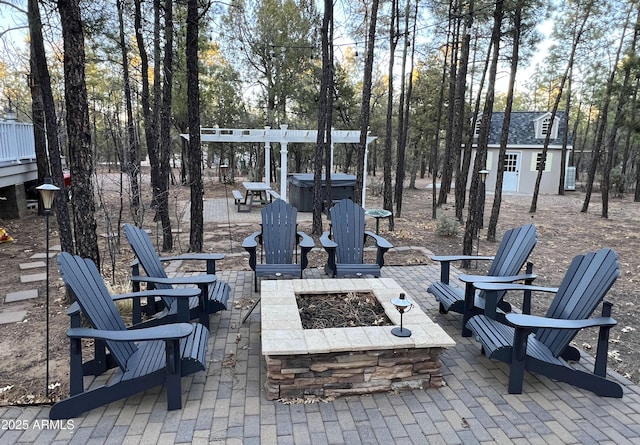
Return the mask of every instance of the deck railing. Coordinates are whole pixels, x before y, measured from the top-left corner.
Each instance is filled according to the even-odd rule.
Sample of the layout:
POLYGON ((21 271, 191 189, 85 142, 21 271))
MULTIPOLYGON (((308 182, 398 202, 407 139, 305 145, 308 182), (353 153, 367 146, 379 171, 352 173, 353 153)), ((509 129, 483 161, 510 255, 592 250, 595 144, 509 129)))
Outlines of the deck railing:
POLYGON ((0 162, 4 163, 8 162, 12 162, 18 163, 22 160, 32 160, 36 159, 33 129, 32 123, 22 123, 14 121, 0 122, 0 162))

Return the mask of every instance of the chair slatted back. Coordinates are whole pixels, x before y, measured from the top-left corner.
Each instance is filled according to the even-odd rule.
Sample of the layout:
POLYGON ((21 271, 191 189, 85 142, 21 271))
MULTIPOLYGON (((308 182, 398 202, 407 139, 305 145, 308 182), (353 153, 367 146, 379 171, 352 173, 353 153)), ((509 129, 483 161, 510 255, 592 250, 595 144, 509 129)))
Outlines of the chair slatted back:
POLYGON ((334 240, 337 244, 336 255, 336 262, 340 264, 362 264, 364 259, 365 219, 365 212, 363 208, 349 199, 344 199, 337 202, 330 210, 332 235, 334 240))
POLYGON ((507 231, 504 235, 488 272, 488 276, 506 276, 518 274, 527 260, 536 245, 537 239, 537 231, 535 225, 528 224, 521 227, 514 228, 507 231))
MULTIPOLYGON (((516 227, 505 232, 488 272, 487 276, 510 276, 519 274, 528 258, 533 250, 537 242, 537 229, 533 224, 528 224, 521 227, 516 227)), ((501 292, 498 296, 498 301, 502 300, 507 292, 501 292)), ((484 297, 484 291, 480 291, 480 296, 484 297)))
MULTIPOLYGON (((74 256, 66 252, 62 252, 57 257, 60 274, 67 288, 71 293, 92 325, 95 329, 115 331, 126 330, 124 322, 94 262, 90 259, 84 259, 79 256, 74 256)), ((138 349, 134 342, 117 342, 107 341, 107 346, 118 365, 124 372, 129 357, 138 349)))
POLYGON ((262 222, 262 233, 263 251, 266 264, 292 264, 296 245, 297 217, 297 209, 282 199, 277 199, 263 208, 261 212, 262 222))
MULTIPOLYGON (((549 318, 576 320, 589 318, 604 299, 606 294, 616 280, 620 273, 617 255, 612 249, 602 249, 596 252, 576 256, 571 263, 554 299, 545 315, 549 318)), ((536 339, 545 344, 557 358, 577 334, 578 330, 540 329, 536 334, 536 339)))
MULTIPOLYGON (((124 226, 125 235, 130 245, 147 276, 157 278, 167 278, 167 274, 154 246, 148 234, 143 229, 127 223, 124 226)), ((175 303, 175 297, 161 297, 167 307, 172 307, 175 303)), ((172 289, 172 285, 155 283, 154 286, 157 289, 172 289)))

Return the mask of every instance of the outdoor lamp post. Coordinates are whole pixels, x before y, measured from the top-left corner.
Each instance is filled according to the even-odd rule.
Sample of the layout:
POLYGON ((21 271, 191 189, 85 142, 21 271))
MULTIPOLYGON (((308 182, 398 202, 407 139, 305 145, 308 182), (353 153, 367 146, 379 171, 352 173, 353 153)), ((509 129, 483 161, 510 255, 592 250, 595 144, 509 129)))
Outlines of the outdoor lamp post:
POLYGON ((227 179, 227 174, 229 167, 227 164, 220 164, 220 169, 223 176, 223 180, 226 185, 227 179))
POLYGON ((229 202, 228 202, 227 179, 227 173, 229 168, 228 164, 220 164, 219 167, 221 172, 223 176, 223 180, 225 192, 225 196, 227 211, 228 222, 228 226, 230 245, 230 252, 232 252, 233 246, 231 230, 230 225, 229 202))
MULTIPOLYGON (((480 237, 480 231, 483 227, 484 211, 486 195, 486 179, 490 171, 485 168, 479 171, 480 177, 480 189, 478 195, 476 207, 476 226, 477 248, 476 253, 480 252, 479 251, 480 237)), ((476 263, 477 266, 477 260, 476 263)))
POLYGON ((44 183, 36 188, 39 192, 41 198, 45 216, 46 248, 46 299, 45 303, 46 319, 46 377, 45 381, 46 387, 46 397, 49 398, 49 321, 49 237, 49 219, 56 192, 61 189, 52 183, 52 179, 48 177, 44 179, 44 183))
POLYGON ((481 182, 481 189, 480 193, 481 199, 479 217, 479 224, 478 226, 481 230, 483 227, 484 212, 486 195, 486 180, 490 170, 483 169, 479 171, 481 182))

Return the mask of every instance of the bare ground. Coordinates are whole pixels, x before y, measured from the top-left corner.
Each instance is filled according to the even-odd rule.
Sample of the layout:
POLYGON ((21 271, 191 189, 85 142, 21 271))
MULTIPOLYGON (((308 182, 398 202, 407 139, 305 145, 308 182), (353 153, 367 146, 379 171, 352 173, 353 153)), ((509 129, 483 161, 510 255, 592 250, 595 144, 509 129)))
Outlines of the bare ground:
MULTIPOLYGON (((581 212, 585 193, 578 191, 562 196, 540 196, 536 213, 529 213, 531 196, 505 196, 501 207, 498 228, 498 241, 505 230, 529 222, 536 224, 539 235, 538 243, 531 257, 538 275, 537 285, 558 286, 573 255, 610 246, 619 253, 622 274, 607 297, 614 303, 614 315, 619 325, 612 330, 609 366, 635 382, 640 382, 640 338, 637 333, 640 309, 636 302, 640 268, 635 255, 640 246, 638 224, 640 217, 640 203, 634 203, 630 197, 610 199, 609 219, 602 218, 600 195, 593 195, 588 212, 581 212)), ((44 219, 34 211, 21 220, 0 220, 0 225, 15 239, 14 243, 0 243, 0 311, 27 310, 25 322, 0 325, 0 405, 46 403, 68 395, 68 341, 64 333, 68 326, 63 288, 53 260, 50 269, 50 398, 45 396, 45 282, 21 283, 20 276, 31 272, 19 271, 18 264, 32 262, 33 254, 45 252, 44 219), (41 297, 17 303, 4 303, 6 293, 37 288, 41 297)), ((444 237, 436 234, 437 222, 431 218, 432 192, 427 188, 428 180, 422 180, 416 190, 405 190, 401 217, 395 217, 395 230, 391 233, 386 222, 381 222, 381 233, 397 247, 406 246, 424 247, 436 254, 459 254, 462 250, 462 236, 444 237)), ((205 226, 205 250, 229 254, 231 237, 234 250, 219 266, 231 270, 248 270, 247 257, 241 254, 240 242, 256 228, 245 225, 232 225, 230 234, 220 234, 217 226, 210 223, 205 226)), ((115 262, 110 262, 106 247, 106 237, 100 236, 104 275, 117 293, 127 291, 129 267, 132 254, 124 239, 115 251, 115 262)), ((120 193, 117 181, 105 181, 100 184, 102 205, 98 214, 99 234, 107 233, 104 215, 117 215, 119 211, 120 193)), ((388 265, 433 264, 421 250, 390 251, 385 257, 388 265)), ((174 209, 183 209, 189 197, 189 187, 172 186, 171 201, 174 209)), ((224 197, 224 187, 209 175, 206 180, 205 198, 224 197)), ((596 343, 596 331, 580 334, 575 343, 591 353, 596 343)), ((480 238, 478 253, 490 255, 495 252, 497 245, 480 238)), ((313 251, 310 257, 310 267, 321 267, 326 258, 322 251, 313 251)), ((544 314, 551 297, 542 296, 534 304, 534 313, 544 314)), ((176 251, 185 251, 189 236, 183 233, 176 239, 176 251)), ((368 207, 380 207, 382 199, 370 193, 367 198, 368 207)), ((51 219, 51 246, 58 244, 55 218, 51 219)), ((485 226, 491 208, 492 196, 487 196, 485 226)), ((454 211, 451 204, 439 212, 452 216, 454 211)), ((155 223, 150 223, 144 226, 154 231, 155 223)), ((300 228, 311 233, 310 225, 300 228)), ((123 222, 130 220, 124 211, 123 222)))

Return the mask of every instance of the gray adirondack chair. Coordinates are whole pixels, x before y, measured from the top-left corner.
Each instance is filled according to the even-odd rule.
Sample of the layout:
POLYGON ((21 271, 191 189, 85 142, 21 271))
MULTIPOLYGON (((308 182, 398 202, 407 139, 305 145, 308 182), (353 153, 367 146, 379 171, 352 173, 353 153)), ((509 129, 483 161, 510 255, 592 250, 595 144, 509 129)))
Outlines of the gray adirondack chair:
POLYGON ((303 278, 303 270, 308 266, 308 254, 315 244, 312 238, 302 231, 297 231, 297 209, 282 199, 277 199, 261 209, 261 230, 253 233, 244 240, 242 246, 249 254, 249 264, 254 273, 254 283, 255 291, 258 292, 258 278, 266 276, 293 276, 303 278), (300 259, 297 263, 297 246, 300 246, 300 259), (260 246, 260 260, 258 262, 258 246, 260 246))
MULTIPOLYGON (((426 290, 434 295, 439 304, 440 313, 446 313, 450 311, 463 314, 462 336, 470 336, 470 331, 464 326, 470 317, 477 314, 483 313, 485 305, 485 291, 477 291, 473 284, 481 282, 507 282, 523 281, 527 284, 531 284, 536 277, 533 273, 533 265, 528 262, 525 272, 521 273, 522 269, 535 246, 537 241, 537 231, 535 226, 530 223, 521 227, 514 228, 505 232, 495 256, 454 255, 450 256, 434 256, 430 259, 441 263, 440 281, 432 283, 426 290), (464 260, 488 260, 492 262, 486 275, 460 275, 459 279, 466 284, 463 288, 450 283, 450 266, 451 262, 464 260)), ((497 305, 504 312, 511 312, 511 306, 504 298, 506 291, 498 293, 497 305)))
MULTIPOLYGON (((181 409, 181 377, 204 370, 209 332, 202 324, 176 323, 140 329, 128 330, 93 261, 63 252, 57 258, 61 275, 67 288, 75 298, 77 303, 69 312, 71 316, 71 328, 66 332, 71 342, 70 354, 70 397, 53 404, 49 414, 50 419, 64 419, 78 416, 84 412, 160 385, 165 385, 167 392, 167 409, 181 409), (86 367, 82 360, 82 338, 92 339, 108 348, 108 361, 118 367, 106 385, 85 391, 83 376, 96 370, 93 363, 86 367), (92 327, 81 327, 79 310, 85 315, 92 327)), ((187 299, 193 292, 181 290, 173 293, 187 299)))
POLYGON ((381 273, 381 268, 384 264, 384 254, 394 246, 383 237, 365 229, 365 212, 363 208, 349 199, 344 199, 339 201, 329 209, 331 222, 330 230, 322 234, 320 238, 321 243, 328 255, 325 272, 332 277, 373 275, 375 277, 379 277, 381 273), (365 246, 369 238, 375 241, 377 249, 376 262, 372 264, 364 264, 364 256, 365 246))
MULTIPOLYGON (((485 291, 487 302, 485 313, 471 318, 466 324, 481 344, 486 356, 510 364, 508 392, 514 394, 522 393, 525 369, 590 391, 600 396, 623 397, 621 385, 606 378, 609 330, 617 323, 611 316, 612 304, 604 300, 606 294, 620 274, 617 253, 610 249, 603 249, 599 251, 576 256, 571 263, 559 288, 551 288, 519 284, 499 283, 476 283, 477 287, 485 291), (497 295, 504 290, 516 290, 525 291, 525 298, 531 298, 531 292, 552 292, 556 294, 545 316, 510 313, 505 316, 507 325, 495 320, 497 295), (580 330, 597 326, 599 330, 597 353, 593 373, 572 366, 569 361, 578 361, 581 355, 579 350, 569 344, 580 330), (601 317, 589 318, 601 303, 603 304, 601 317)), ((522 306, 531 306, 527 302, 522 306)))
MULTIPOLYGON (((177 321, 185 321, 197 319, 209 329, 209 315, 226 309, 227 302, 230 294, 230 286, 215 276, 215 262, 224 258, 223 254, 215 254, 197 253, 166 257, 160 257, 155 249, 149 236, 144 230, 130 224, 124 224, 125 235, 137 259, 132 265, 132 280, 134 291, 139 291, 141 282, 147 283, 148 288, 163 290, 172 289, 176 286, 185 285, 198 286, 202 291, 201 297, 194 297, 189 300, 190 317, 186 320, 182 317, 178 320, 178 306, 179 300, 169 296, 163 296, 161 300, 163 304, 157 306, 154 300, 147 300, 147 315, 153 315, 153 318, 145 322, 146 326, 177 321), (206 274, 168 278, 162 263, 173 260, 192 261, 206 261, 206 274), (139 265, 144 269, 146 276, 140 275, 139 265)), ((135 305, 133 313, 133 322, 138 325, 141 321, 141 306, 135 305)))

